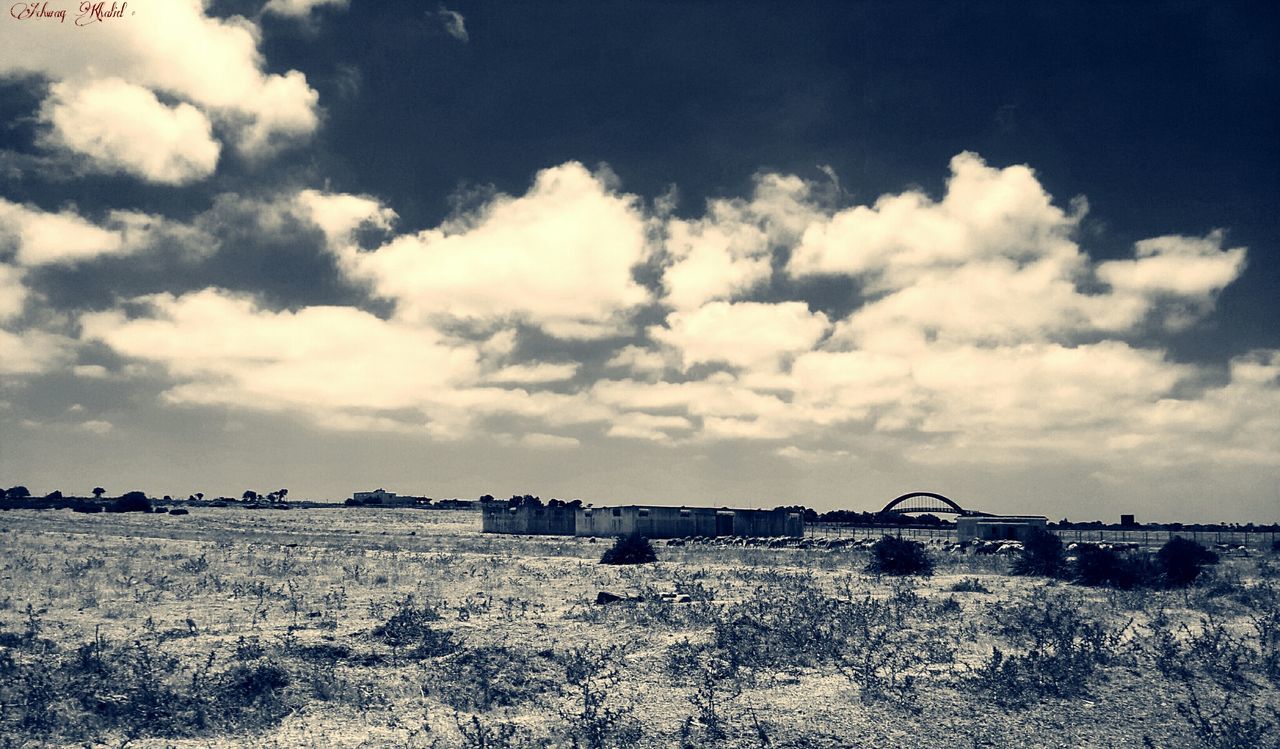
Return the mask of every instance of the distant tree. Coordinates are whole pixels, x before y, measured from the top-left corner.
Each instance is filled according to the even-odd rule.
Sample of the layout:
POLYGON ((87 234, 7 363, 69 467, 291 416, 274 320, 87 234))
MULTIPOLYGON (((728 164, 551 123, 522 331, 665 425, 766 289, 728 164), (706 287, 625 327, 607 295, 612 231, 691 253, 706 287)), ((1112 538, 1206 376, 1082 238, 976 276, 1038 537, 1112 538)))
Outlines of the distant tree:
POLYGON ((9 488, 6 492, 6 497, 13 499, 19 499, 26 498, 31 496, 30 490, 25 486, 19 485, 9 488))
POLYGON ((478 501, 485 502, 490 502, 494 501, 493 495, 489 494, 485 494, 480 497, 478 501))
POLYGON ((251 490, 246 490, 242 495, 243 501, 252 501, 258 499, 258 495, 255 491, 251 490))
POLYGON ((64 494, 59 490, 55 490, 45 495, 45 499, 62 499, 64 494))
POLYGON ((195 495, 196 499, 201 500, 202 500, 204 496, 205 496, 203 492, 197 492, 195 495))
POLYGON ((106 491, 103 487, 95 487, 92 491, 92 493, 96 499, 100 499, 101 497, 106 491))
POLYGON ((288 488, 281 488, 276 493, 279 501, 284 502, 289 492, 288 488))

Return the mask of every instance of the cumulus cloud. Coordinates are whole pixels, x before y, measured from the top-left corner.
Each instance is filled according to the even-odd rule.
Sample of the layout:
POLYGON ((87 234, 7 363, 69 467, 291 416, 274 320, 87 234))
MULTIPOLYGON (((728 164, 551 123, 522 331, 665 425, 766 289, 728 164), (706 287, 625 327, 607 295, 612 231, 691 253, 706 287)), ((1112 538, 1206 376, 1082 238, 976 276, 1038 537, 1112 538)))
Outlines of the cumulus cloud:
POLYGON ((124 253, 130 249, 120 231, 105 229, 87 220, 70 210, 54 213, 46 212, 32 206, 13 203, 0 198, 0 240, 15 247, 17 261, 25 266, 78 261, 104 255, 124 253))
POLYGON ((130 173, 152 182, 178 185, 195 181, 213 174, 222 146, 213 138, 211 123, 201 111, 185 102, 172 107, 161 103, 151 90, 113 78, 80 83, 62 82, 54 84, 42 110, 42 119, 52 128, 47 142, 86 156, 94 168, 101 171, 130 173))
MULTIPOLYGON (((317 95, 301 72, 269 73, 258 46, 260 33, 255 23, 238 16, 224 19, 207 16, 202 0, 136 0, 130 3, 130 15, 113 23, 80 28, 62 24, 29 24, 21 34, 12 34, 0 48, 0 75, 39 74, 81 93, 100 91, 106 78, 115 78, 132 86, 176 98, 200 112, 153 103, 134 92, 133 98, 142 105, 145 121, 141 125, 127 116, 90 123, 86 114, 108 106, 69 98, 68 90, 54 91, 44 110, 55 119, 56 140, 80 152, 90 147, 95 155, 110 153, 112 158, 129 164, 132 172, 147 178, 155 168, 170 183, 173 167, 139 166, 140 156, 132 146, 142 132, 175 131, 181 135, 183 159, 202 166, 208 162, 209 145, 193 146, 203 129, 200 115, 220 123, 233 135, 236 145, 246 154, 257 155, 313 132, 318 125, 317 95)), ((189 179, 200 170, 186 170, 183 177, 189 179)))
POLYGON ((679 350, 686 368, 701 363, 722 363, 752 369, 775 369, 781 366, 784 357, 811 349, 823 336, 828 328, 828 320, 822 312, 811 312, 803 302, 767 303, 745 302, 712 302, 690 312, 673 312, 666 318, 666 325, 650 328, 652 338, 679 350))
POLYGON ((649 213, 609 177, 572 162, 541 171, 525 195, 495 195, 479 208, 423 232, 395 234, 396 212, 373 197, 305 191, 276 207, 316 224, 346 277, 395 305, 386 319, 343 307, 306 307, 290 312, 268 311, 249 298, 215 290, 146 299, 150 314, 111 312, 84 318, 85 335, 128 357, 161 362, 175 379, 168 401, 303 412, 325 428, 425 432, 443 440, 487 432, 529 447, 576 446, 561 430, 695 448, 719 441, 753 441, 782 459, 819 469, 879 448, 920 467, 1084 463, 1115 469, 1209 462, 1262 465, 1280 455, 1280 353, 1259 352, 1233 360, 1223 382, 1211 367, 1172 360, 1146 323, 1174 305, 1184 325, 1211 312, 1215 296, 1244 270, 1246 250, 1225 245, 1225 234, 1158 237, 1135 244, 1132 257, 1095 262, 1077 234, 1084 201, 1056 205, 1028 166, 990 167, 974 154, 960 154, 940 198, 915 190, 839 209, 812 184, 785 175, 760 175, 750 197, 709 202, 702 216, 677 218, 661 210, 649 213), (836 311, 803 297, 803 284, 776 284, 776 266, 794 280, 823 274, 851 277, 860 295, 851 309, 836 311), (524 344, 529 327, 568 341, 546 362, 524 344), (662 275, 652 292, 635 281, 633 269, 657 258, 662 275), (372 228, 387 239, 366 250, 355 239, 372 228), (590 347, 593 356, 566 362, 563 353, 590 347))
POLYGON ((372 221, 385 225, 394 214, 365 199, 306 192, 299 200, 330 236, 341 263, 350 277, 370 283, 376 294, 395 302, 400 319, 422 322, 448 320, 477 322, 486 325, 525 323, 538 326, 552 337, 590 339, 624 334, 630 330, 626 312, 648 300, 648 292, 632 278, 632 269, 649 255, 645 220, 636 197, 614 192, 604 179, 574 161, 539 172, 527 194, 519 197, 499 195, 478 210, 438 228, 400 236, 371 252, 362 252, 348 236, 361 222, 372 221))
POLYGON ((662 277, 667 291, 664 302, 679 309, 695 308, 711 300, 727 300, 746 293, 771 277, 772 249, 793 240, 818 213, 810 201, 810 186, 800 178, 766 174, 757 176, 752 200, 724 199, 709 201, 704 217, 696 219, 671 218, 666 225, 667 237, 665 247, 670 263, 662 277))
POLYGON ((0 328, 0 374, 9 375, 25 375, 38 374, 66 365, 72 358, 75 343, 64 336, 39 330, 29 330, 15 333, 0 328))

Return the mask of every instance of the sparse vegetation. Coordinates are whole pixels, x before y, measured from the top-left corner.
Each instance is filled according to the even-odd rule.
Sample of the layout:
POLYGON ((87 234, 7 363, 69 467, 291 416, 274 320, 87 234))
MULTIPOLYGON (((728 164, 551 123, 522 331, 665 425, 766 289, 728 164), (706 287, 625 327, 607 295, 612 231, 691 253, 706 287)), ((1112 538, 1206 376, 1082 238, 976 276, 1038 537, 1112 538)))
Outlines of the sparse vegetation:
MULTIPOLYGON (((172 520, 139 513, 90 516, 66 512, 10 511, 0 544, 0 734, 13 745, 132 745, 186 740, 222 746, 294 745, 319 740, 338 745, 438 747, 695 747, 911 746, 1062 743, 1058 716, 1089 716, 1071 726, 1075 746, 1143 745, 1134 725, 1157 747, 1225 747, 1270 738, 1280 721, 1280 590, 1270 556, 1224 553, 1219 565, 1184 588, 1075 586, 1044 577, 1004 577, 1009 558, 932 547, 927 553, 945 573, 935 577, 866 574, 873 552, 869 543, 666 545, 661 565, 596 565, 601 546, 582 538, 481 536, 467 512, 416 511, 253 513, 190 505, 190 515, 172 520), (600 590, 616 591, 624 602, 595 605, 600 590)), ((1126 550, 1119 557, 1145 557, 1156 580, 1167 574, 1159 555, 1126 550)))

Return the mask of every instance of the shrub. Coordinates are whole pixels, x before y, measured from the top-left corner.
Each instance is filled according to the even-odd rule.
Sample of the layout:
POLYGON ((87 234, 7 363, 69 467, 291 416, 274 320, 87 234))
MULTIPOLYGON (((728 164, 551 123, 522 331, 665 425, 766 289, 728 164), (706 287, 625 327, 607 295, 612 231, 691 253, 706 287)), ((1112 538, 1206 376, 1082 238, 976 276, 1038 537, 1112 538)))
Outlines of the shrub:
POLYGON ((137 491, 131 491, 118 498, 109 506, 108 511, 117 513, 130 512, 150 512, 152 508, 151 502, 143 492, 137 491))
POLYGON ((867 568, 868 572, 897 575, 931 575, 933 570, 933 562, 928 555, 924 545, 918 542, 884 535, 872 548, 872 559, 867 568))
POLYGON ((1149 560, 1145 555, 1137 554, 1133 555, 1123 554, 1113 549, 1089 545, 1077 546, 1074 573, 1074 580, 1083 585, 1130 589, 1150 582, 1154 575, 1149 560))
POLYGON ((1072 698, 1085 694, 1097 671, 1119 659, 1125 632, 1083 615, 1077 599, 1050 597, 1039 603, 1004 608, 998 615, 1003 632, 1025 649, 1020 653, 1010 653, 993 646, 991 658, 977 670, 973 678, 976 686, 987 692, 1001 705, 1024 706, 1046 697, 1072 698))
POLYGON ((641 564, 657 561, 656 554, 648 538, 634 534, 629 536, 619 536, 613 547, 604 552, 599 563, 603 564, 620 565, 641 564))
POLYGON ((1060 538, 1054 533, 1038 528, 1032 528, 1031 532, 1018 556, 1013 563, 1011 571, 1014 575, 1053 577, 1061 576, 1065 567, 1065 552, 1060 538))
POLYGON ((416 607, 414 598, 410 595, 400 602, 396 612, 384 623, 374 628, 372 634, 396 650, 407 649, 414 658, 425 658, 441 656, 456 651, 457 645, 453 639, 452 633, 433 629, 429 624, 441 618, 434 607, 430 605, 416 607))
POLYGON ((1156 563, 1164 584, 1171 587, 1185 587, 1191 584, 1200 576, 1203 566, 1218 563, 1218 556, 1194 541, 1177 536, 1165 543, 1156 554, 1156 563))
POLYGON ((978 578, 965 578, 951 585, 948 591, 955 592, 990 593, 990 589, 985 586, 978 578))

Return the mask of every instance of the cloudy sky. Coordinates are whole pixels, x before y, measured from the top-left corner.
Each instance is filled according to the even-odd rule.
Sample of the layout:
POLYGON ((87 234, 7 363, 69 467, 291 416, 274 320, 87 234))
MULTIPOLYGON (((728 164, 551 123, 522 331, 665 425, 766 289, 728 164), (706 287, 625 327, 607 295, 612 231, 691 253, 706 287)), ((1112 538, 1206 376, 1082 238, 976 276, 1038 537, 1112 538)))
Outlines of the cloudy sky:
POLYGON ((934 3, 400 3, 359 0, 131 0, 121 18, 78 19, 77 2, 49 0, 45 18, 17 2, 0 19, 0 483, 83 494, 94 486, 185 496, 289 488, 292 497, 340 498, 373 487, 439 497, 526 493, 590 501, 875 509, 901 492, 932 489, 979 509, 1101 519, 1279 521, 1280 513, 1280 12, 1271 3, 969 5, 962 12, 934 3))

